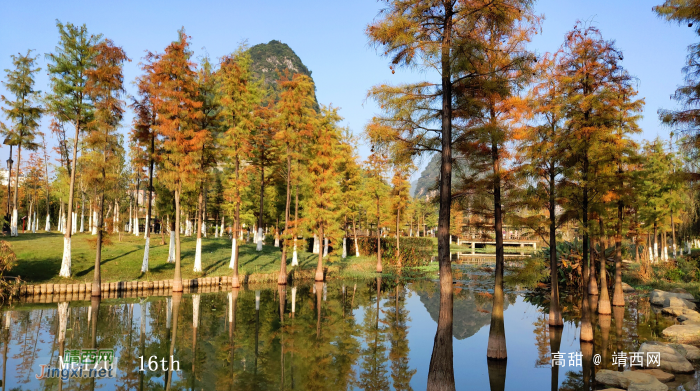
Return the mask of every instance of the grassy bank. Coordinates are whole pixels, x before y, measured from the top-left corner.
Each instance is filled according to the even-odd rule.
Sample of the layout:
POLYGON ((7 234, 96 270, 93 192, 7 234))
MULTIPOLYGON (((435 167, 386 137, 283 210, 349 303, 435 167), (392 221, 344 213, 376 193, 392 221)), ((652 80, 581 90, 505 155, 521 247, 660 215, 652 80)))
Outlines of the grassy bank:
MULTIPOLYGON (((19 277, 31 284, 52 283, 83 283, 92 282, 95 258, 94 236, 87 234, 75 234, 72 240, 72 277, 68 279, 57 277, 60 269, 63 247, 63 236, 58 233, 38 233, 2 238, 10 244, 17 257, 16 265, 6 275, 19 277)), ((144 239, 130 234, 123 234, 121 243, 116 235, 110 236, 111 244, 103 248, 101 266, 102 282, 167 280, 173 278, 174 264, 166 262, 169 248, 166 236, 166 244, 162 246, 160 235, 152 235, 149 256, 149 273, 142 274, 140 270, 143 259, 144 239)), ((193 273, 196 238, 183 236, 181 244, 181 271, 183 279, 230 275, 231 241, 226 238, 204 238, 202 244, 202 273, 193 273)), ((279 269, 281 253, 280 249, 273 246, 264 246, 261 252, 256 251, 255 244, 249 243, 239 247, 239 273, 244 275, 276 273, 279 269)), ((350 257, 343 260, 338 256, 331 256, 324 259, 324 267, 328 267, 328 272, 339 274, 347 278, 357 278, 372 275, 376 261, 372 256, 350 257)), ((317 254, 301 251, 297 254, 301 270, 312 270, 316 268, 317 254)), ((291 250, 288 255, 288 266, 292 259, 291 250)))
POLYGON ((698 267, 698 260, 700 257, 700 249, 693 249, 690 256, 678 256, 675 260, 671 259, 667 262, 660 262, 652 265, 651 270, 651 275, 647 278, 642 278, 640 271, 640 264, 635 262, 628 264, 625 268, 623 274, 623 281, 638 289, 650 290, 655 289, 670 291, 680 289, 692 294, 696 297, 700 297, 700 270, 698 267))

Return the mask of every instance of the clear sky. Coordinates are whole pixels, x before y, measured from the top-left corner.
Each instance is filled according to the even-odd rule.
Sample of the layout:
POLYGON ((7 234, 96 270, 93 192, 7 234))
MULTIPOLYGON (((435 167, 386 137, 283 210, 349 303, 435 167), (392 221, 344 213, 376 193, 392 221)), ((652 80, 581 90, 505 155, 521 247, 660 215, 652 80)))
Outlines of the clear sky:
MULTIPOLYGON (((40 56, 39 64, 43 69, 37 80, 37 88, 47 92, 48 86, 44 54, 52 51, 59 40, 55 20, 86 25, 91 33, 100 33, 124 48, 132 61, 126 66, 125 73, 130 94, 136 90, 131 83, 139 73, 138 64, 146 51, 161 52, 176 36, 176 31, 183 25, 191 38, 196 57, 208 53, 213 60, 234 51, 240 42, 247 41, 250 46, 276 39, 289 45, 311 71, 317 87, 317 96, 320 103, 339 107, 345 123, 360 137, 364 126, 378 109, 373 102, 365 100, 367 90, 378 83, 399 83, 433 76, 400 69, 392 76, 387 60, 379 56, 368 44, 364 29, 377 15, 382 3, 372 0, 332 1, 309 0, 209 1, 74 1, 16 1, 4 0, 0 12, 0 69, 11 68, 10 56, 33 48, 40 56)), ((624 54, 623 64, 639 81, 639 90, 646 103, 641 124, 644 139, 668 138, 669 130, 660 126, 656 113, 658 109, 676 107, 669 97, 682 81, 681 69, 685 61, 687 45, 699 41, 690 28, 667 23, 656 16, 651 9, 663 0, 541 0, 536 3, 536 12, 545 16, 541 34, 534 38, 530 48, 540 53, 557 50, 576 20, 586 21, 598 27, 606 39, 614 39, 624 54)), ((9 147, 0 146, 0 166, 5 167, 9 147)), ((51 144, 56 145, 46 127, 50 121, 45 118, 42 124, 51 144)), ((363 158, 369 153, 369 148, 364 142, 358 151, 363 158)), ((125 133, 131 123, 130 114, 123 124, 125 133)), ((4 87, 0 85, 0 94, 6 94, 4 87)))

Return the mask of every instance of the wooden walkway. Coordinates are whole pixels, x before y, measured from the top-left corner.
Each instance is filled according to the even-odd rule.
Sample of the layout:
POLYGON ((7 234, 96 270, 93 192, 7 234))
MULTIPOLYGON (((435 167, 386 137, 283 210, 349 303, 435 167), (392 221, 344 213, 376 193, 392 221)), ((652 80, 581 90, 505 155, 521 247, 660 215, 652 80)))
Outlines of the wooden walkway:
MULTIPOLYGON (((525 246, 532 247, 535 251, 537 248, 537 241, 529 240, 507 240, 503 242, 503 246, 514 247, 518 247, 524 248, 525 246)), ((497 243, 495 241, 485 240, 481 240, 465 239, 457 238, 457 245, 469 244, 473 251, 477 244, 484 245, 494 245, 497 243)))

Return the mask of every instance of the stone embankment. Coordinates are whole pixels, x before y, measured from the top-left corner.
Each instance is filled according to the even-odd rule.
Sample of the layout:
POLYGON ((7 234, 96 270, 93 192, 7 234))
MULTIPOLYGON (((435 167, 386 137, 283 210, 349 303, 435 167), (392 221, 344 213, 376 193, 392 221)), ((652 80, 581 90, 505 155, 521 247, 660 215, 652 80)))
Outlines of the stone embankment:
MULTIPOLYGON (((89 300, 92 292, 92 283, 82 283, 80 284, 51 284, 21 285, 18 292, 23 301, 31 303, 49 303, 82 300, 89 300)), ((171 296, 173 280, 161 280, 159 281, 125 281, 105 283, 101 283, 101 298, 111 298, 157 296, 171 296)), ((232 276, 218 276, 182 280, 184 293, 196 292, 203 293, 230 290, 232 276)), ((270 273, 268 274, 257 274, 243 275, 239 277, 241 284, 252 284, 272 282, 277 282, 278 273, 270 273)), ((315 275, 315 270, 294 270, 289 276, 287 281, 313 279, 315 275)))

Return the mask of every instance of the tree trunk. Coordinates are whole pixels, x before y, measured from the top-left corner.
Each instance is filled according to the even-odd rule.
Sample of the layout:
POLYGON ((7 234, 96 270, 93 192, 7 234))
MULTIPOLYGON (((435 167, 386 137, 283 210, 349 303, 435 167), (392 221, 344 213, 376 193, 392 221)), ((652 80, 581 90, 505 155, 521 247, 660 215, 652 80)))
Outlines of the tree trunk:
POLYGON ((354 216, 353 219, 353 227, 354 245, 356 257, 358 257, 360 256, 359 251, 357 234, 356 225, 356 220, 354 216))
POLYGON ((19 179, 21 164, 21 148, 22 146, 20 142, 17 149, 17 166, 15 172, 15 188, 13 196, 13 206, 11 228, 11 236, 18 236, 18 199, 19 179))
POLYGON ((443 5, 445 9, 444 28, 441 52, 441 66, 442 104, 441 119, 442 123, 441 148, 440 186, 439 195, 440 199, 438 223, 438 258, 440 274, 440 306, 438 322, 430 364, 427 385, 427 391, 448 390, 455 390, 453 359, 453 295, 451 261, 449 251, 449 234, 451 199, 451 174, 452 155, 451 151, 452 137, 452 89, 450 52, 452 48, 452 22, 453 15, 452 2, 444 1, 443 5))
POLYGON ((72 225, 72 218, 74 193, 76 170, 77 154, 80 126, 80 120, 76 120, 75 129, 75 136, 73 148, 73 159, 71 163, 68 206, 67 217, 68 220, 66 226, 67 228, 64 233, 64 248, 61 267, 59 276, 68 278, 71 274, 71 241, 72 233, 70 228, 72 225))
MULTIPOLYGON (((318 257, 317 266, 315 274, 315 280, 316 282, 320 282, 324 281, 324 276, 322 262, 323 257, 323 253, 324 252, 320 251, 318 253, 318 257)), ((319 237, 322 238, 324 237, 324 229, 323 224, 320 224, 319 229, 319 237)))
POLYGON ((556 186, 555 179, 555 173, 552 168, 549 175, 549 218, 550 222, 549 231, 550 259, 550 279, 551 283, 549 321, 549 326, 559 327, 563 326, 563 321, 559 301, 558 273, 557 264, 556 229, 556 203, 555 190, 556 186))
POLYGON ((377 257, 376 272, 381 273, 383 269, 381 261, 381 241, 380 218, 380 198, 377 195, 376 198, 377 228, 377 257))
POLYGON ((79 232, 82 233, 84 232, 84 214, 85 196, 84 192, 81 191, 81 211, 80 224, 80 228, 79 232))
POLYGON ((236 184, 235 195, 234 230, 232 237, 232 257, 233 265, 232 288, 239 288, 240 284, 238 272, 238 259, 239 251, 238 242, 238 237, 240 229, 240 208, 239 175, 239 170, 240 162, 238 156, 235 157, 235 172, 236 184))
MULTIPOLYGON (((141 273, 146 273, 148 270, 150 239, 150 226, 151 222, 150 220, 152 212, 152 196, 153 186, 154 152, 155 136, 151 134, 151 141, 149 159, 149 169, 148 192, 148 196, 147 213, 145 225, 145 240, 146 240, 144 252, 144 256, 141 273)), ((162 221, 161 223, 161 231, 162 229, 162 221)))
POLYGON ((200 186, 198 198, 197 213, 196 217, 197 221, 196 232, 196 241, 195 258, 193 271, 197 273, 202 273, 202 236, 203 214, 203 194, 204 190, 203 183, 200 183, 200 186))
MULTIPOLYGON (((104 202, 104 188, 106 184, 106 173, 103 165, 101 172, 102 176, 102 186, 98 200, 97 232, 96 250, 96 254, 94 270, 94 276, 92 286, 92 296, 101 296, 101 256, 103 232, 104 202)), ((104 156, 104 165, 106 162, 106 153, 104 156)))
POLYGON ((395 255, 397 262, 398 269, 402 267, 402 262, 400 254, 400 242, 399 238, 400 220, 400 211, 397 207, 396 222, 396 248, 395 255))
POLYGON ((181 207, 180 200, 181 188, 181 184, 179 181, 176 186, 175 193, 175 216, 175 226, 178 227, 175 231, 175 267, 172 288, 172 292, 182 292, 183 289, 180 266, 181 268, 180 237, 180 230, 179 232, 181 207))
POLYGON ((617 205, 617 223, 615 239, 615 283, 612 304, 614 306, 625 306, 621 277, 622 269, 621 263, 622 237, 623 211, 623 204, 621 200, 618 200, 617 205))
MULTIPOLYGON (((600 295, 598 303, 598 313, 602 315, 607 315, 611 314, 610 300, 608 287, 606 267, 605 247, 601 235, 600 241, 601 252, 599 256, 600 262, 600 295)), ((599 216, 598 220, 602 236, 603 234, 603 225, 602 221, 599 216)))
POLYGON ((507 354, 504 322, 503 315, 504 307, 503 274, 504 262, 503 233, 501 203, 500 159, 497 141, 492 138, 492 161, 493 167, 494 223, 496 250, 495 283, 492 312, 487 353, 487 357, 491 359, 503 360, 507 358, 507 354))
POLYGON ((677 255, 676 248, 676 237, 674 220, 673 213, 673 209, 671 208, 671 219, 672 239, 672 248, 673 258, 675 259, 677 255))
POLYGON ((264 164, 261 163, 261 173, 260 196, 259 214, 258 223, 257 234, 256 241, 257 239, 256 250, 258 251, 262 251, 263 245, 262 232, 263 234, 263 212, 264 190, 264 164))
MULTIPOLYGON (((298 266, 297 242, 298 234, 298 223, 299 191, 299 186, 298 181, 295 187, 295 206, 294 227, 294 231, 293 233, 294 237, 293 241, 294 245, 292 261, 292 266, 298 266)), ((297 166, 298 168, 298 161, 297 166)))
POLYGON ((590 238, 588 213, 589 211, 589 191, 588 187, 589 165, 587 153, 584 158, 583 167, 584 183, 583 187, 582 212, 582 224, 584 232, 583 237, 583 255, 582 259, 583 265, 583 284, 582 288, 583 292, 581 309, 582 315, 581 314, 580 341, 593 341, 593 331, 590 316, 590 308, 588 295, 589 271, 590 238))
MULTIPOLYGON (((285 217, 284 236, 288 235, 290 211, 291 197, 291 159, 289 145, 287 145, 287 171, 286 190, 285 213, 285 217)), ((282 253, 280 269, 278 280, 278 285, 286 285, 287 281, 286 265, 287 261, 287 240, 283 238, 282 243, 282 253)))

